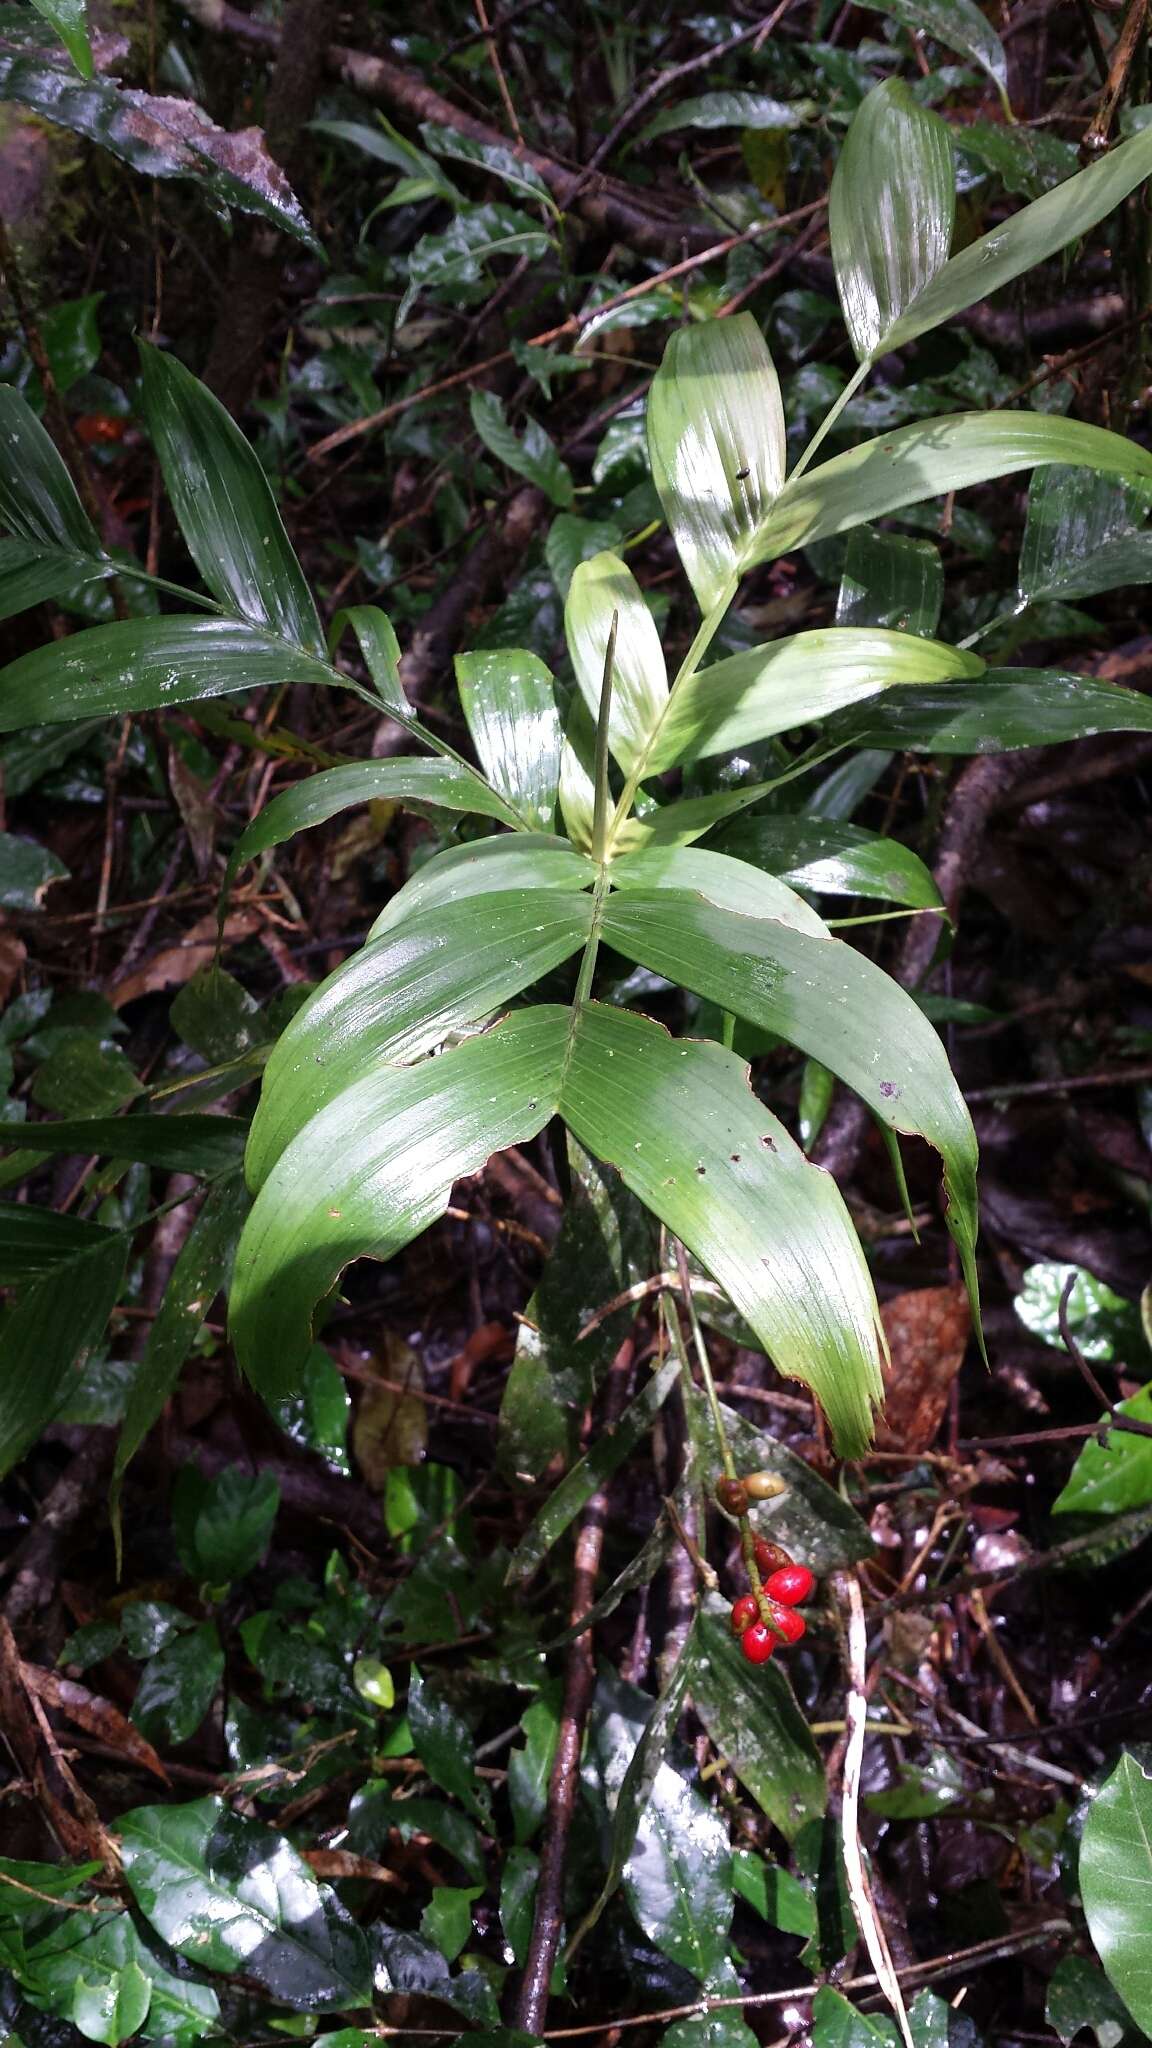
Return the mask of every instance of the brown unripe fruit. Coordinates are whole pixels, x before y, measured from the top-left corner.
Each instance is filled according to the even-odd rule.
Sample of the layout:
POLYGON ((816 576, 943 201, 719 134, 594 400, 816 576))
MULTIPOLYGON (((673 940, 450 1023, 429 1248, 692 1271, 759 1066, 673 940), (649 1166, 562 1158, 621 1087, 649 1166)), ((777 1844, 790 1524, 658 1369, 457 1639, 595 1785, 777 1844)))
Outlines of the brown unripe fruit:
POLYGON ((747 1513, 749 1502, 747 1489, 742 1481, 725 1477, 717 1481, 715 1488, 715 1497, 718 1504, 726 1513, 735 1517, 742 1517, 747 1513))

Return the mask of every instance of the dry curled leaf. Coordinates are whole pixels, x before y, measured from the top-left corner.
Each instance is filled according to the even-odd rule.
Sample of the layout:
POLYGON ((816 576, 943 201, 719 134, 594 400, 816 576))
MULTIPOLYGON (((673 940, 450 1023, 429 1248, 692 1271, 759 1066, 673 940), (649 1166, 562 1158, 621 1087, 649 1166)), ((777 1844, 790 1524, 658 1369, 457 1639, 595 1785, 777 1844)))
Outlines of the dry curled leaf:
MULTIPOLYGON (((194 924, 179 943, 162 948, 140 967, 108 989, 108 999, 116 1009, 144 995, 189 982, 197 972, 210 966, 216 954, 217 922, 213 912, 194 924)), ((262 919, 257 910, 238 910, 228 917, 223 932, 223 946, 227 947, 255 935, 261 929, 262 919)))
POLYGON ((167 1773, 156 1751, 114 1704, 80 1684, 34 1665, 23 1663, 20 1668, 23 1682, 36 1697, 107 1746, 140 1765, 165 1783, 169 1782, 167 1773))
POLYGON ((879 1448, 916 1452, 926 1450, 934 1440, 946 1411, 950 1389, 964 1357, 971 1326, 967 1293, 962 1283, 901 1293, 882 1305, 881 1316, 891 1355, 883 1421, 876 1440, 879 1448))

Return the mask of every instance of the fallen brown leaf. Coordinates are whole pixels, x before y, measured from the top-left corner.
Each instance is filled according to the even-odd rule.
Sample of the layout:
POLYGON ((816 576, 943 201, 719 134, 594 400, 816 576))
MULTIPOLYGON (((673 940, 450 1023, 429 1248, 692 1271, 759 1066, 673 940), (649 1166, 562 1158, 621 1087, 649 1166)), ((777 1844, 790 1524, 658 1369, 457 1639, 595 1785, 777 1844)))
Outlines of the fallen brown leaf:
POLYGON ((934 1441, 946 1411, 950 1389, 964 1357, 970 1330, 970 1309, 963 1284, 908 1291, 882 1304, 881 1315, 891 1354, 883 1418, 877 1433, 877 1448, 917 1452, 926 1450, 934 1441))
POLYGON ((156 1751, 113 1703, 76 1682, 34 1665, 21 1663, 21 1677, 31 1693, 108 1747, 139 1764, 166 1784, 171 1781, 156 1751))
MULTIPOLYGON (((162 948, 140 967, 112 986, 107 992, 110 1003, 117 1009, 144 995, 172 986, 182 986, 200 970, 210 966, 216 954, 217 926, 215 914, 211 913, 197 921, 178 944, 162 948)), ((253 936, 261 929, 262 917, 254 908, 235 911, 226 921, 223 936, 224 949, 253 936)))
POLYGON ((366 1857, 345 1850, 303 1850, 302 1855, 304 1860, 318 1877, 335 1880, 358 1879, 394 1886, 400 1885, 402 1880, 392 1871, 366 1857))

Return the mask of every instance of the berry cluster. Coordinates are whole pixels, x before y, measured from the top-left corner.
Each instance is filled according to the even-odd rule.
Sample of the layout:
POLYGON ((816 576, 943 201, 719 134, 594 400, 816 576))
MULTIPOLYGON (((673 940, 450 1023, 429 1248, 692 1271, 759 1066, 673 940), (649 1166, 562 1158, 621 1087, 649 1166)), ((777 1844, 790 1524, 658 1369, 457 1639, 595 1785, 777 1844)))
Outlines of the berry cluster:
POLYGON ((797 1563, 782 1548, 756 1536, 753 1545, 756 1568, 763 1582, 763 1597, 748 1593, 735 1600, 731 1614, 731 1627, 740 1640, 743 1655, 752 1664, 764 1664, 781 1644, 792 1646, 806 1634, 806 1623, 796 1609, 810 1598, 817 1582, 808 1567, 797 1563))

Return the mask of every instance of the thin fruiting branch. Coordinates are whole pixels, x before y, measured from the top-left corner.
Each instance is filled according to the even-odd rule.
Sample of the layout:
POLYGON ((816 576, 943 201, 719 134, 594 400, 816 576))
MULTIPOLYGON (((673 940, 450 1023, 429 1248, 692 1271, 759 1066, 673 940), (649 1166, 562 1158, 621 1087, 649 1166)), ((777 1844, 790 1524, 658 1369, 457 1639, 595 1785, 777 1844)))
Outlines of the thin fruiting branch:
POLYGON ((860 1793, 867 1718, 867 1635, 863 1601, 858 1577, 854 1573, 843 1576, 848 1610, 847 1640, 849 1688, 846 1705, 848 1740, 844 1756, 842 1808, 843 1855, 849 1895, 878 1982, 895 2014, 906 2048, 915 2048, 899 1980, 884 1927, 872 1893, 865 1862, 859 1828, 860 1793))

